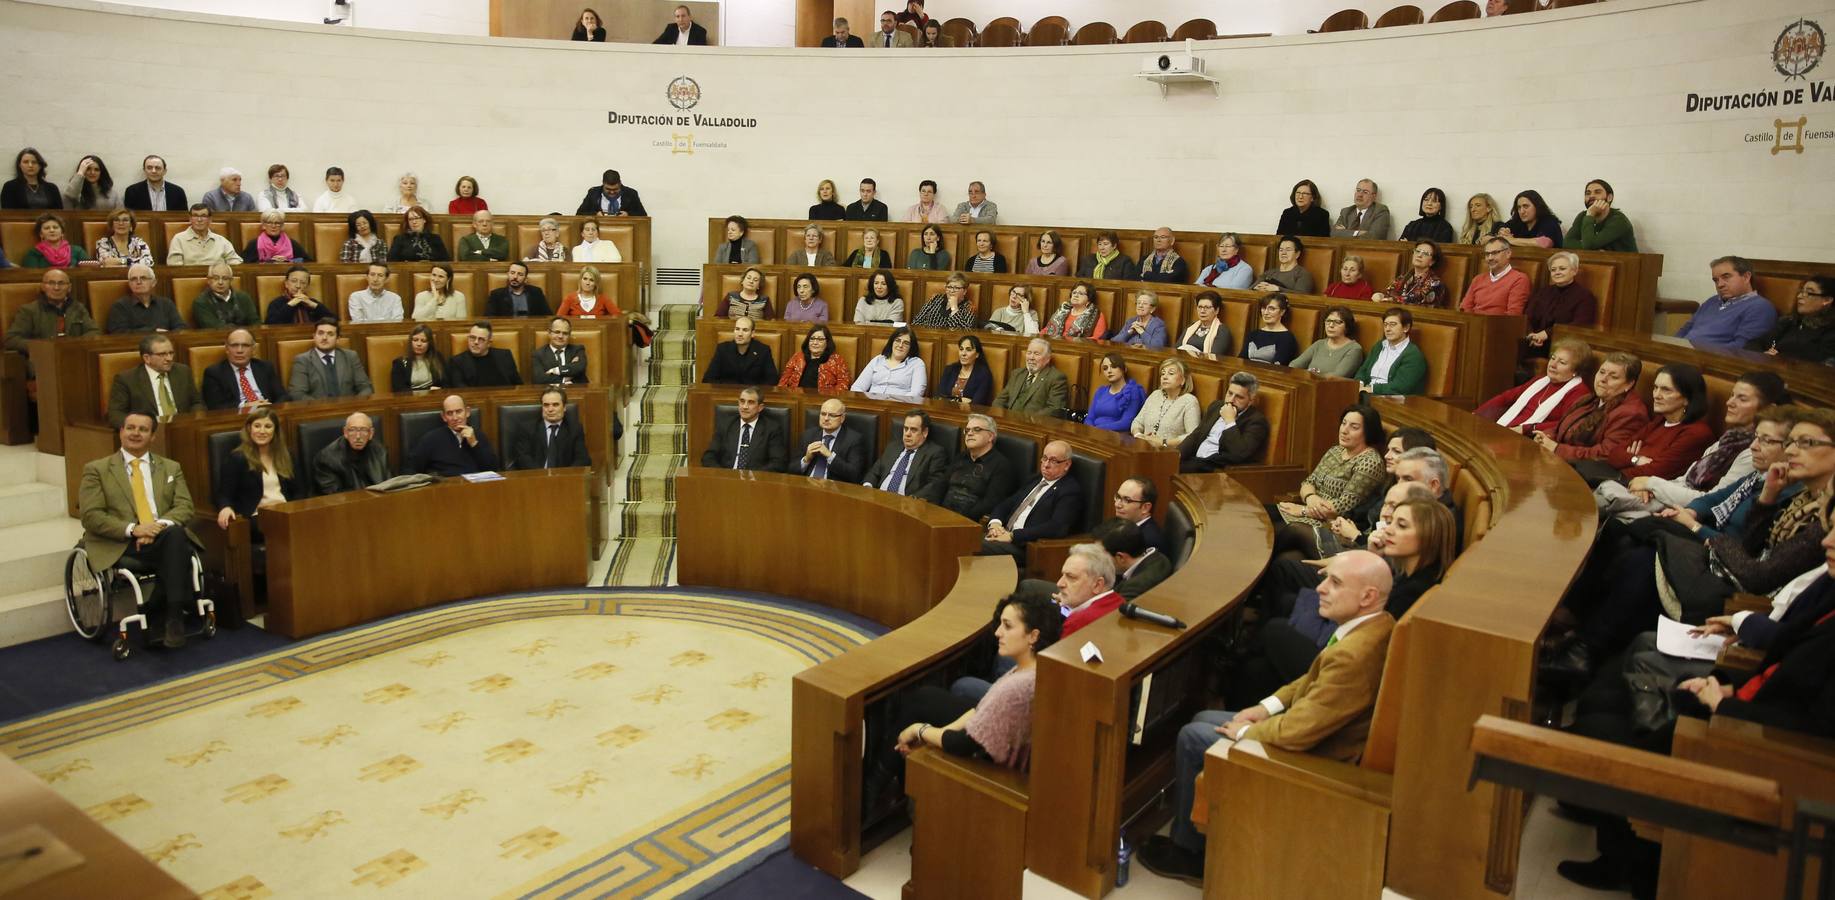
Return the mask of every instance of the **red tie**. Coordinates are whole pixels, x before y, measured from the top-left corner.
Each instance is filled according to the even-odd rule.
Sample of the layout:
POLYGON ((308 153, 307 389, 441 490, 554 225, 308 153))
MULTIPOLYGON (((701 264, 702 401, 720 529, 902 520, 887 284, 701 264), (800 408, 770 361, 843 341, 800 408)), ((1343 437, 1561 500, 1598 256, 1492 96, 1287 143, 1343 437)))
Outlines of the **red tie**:
POLYGON ((237 369, 242 401, 246 404, 253 404, 259 402, 260 398, 248 377, 248 371, 246 367, 240 367, 237 369))

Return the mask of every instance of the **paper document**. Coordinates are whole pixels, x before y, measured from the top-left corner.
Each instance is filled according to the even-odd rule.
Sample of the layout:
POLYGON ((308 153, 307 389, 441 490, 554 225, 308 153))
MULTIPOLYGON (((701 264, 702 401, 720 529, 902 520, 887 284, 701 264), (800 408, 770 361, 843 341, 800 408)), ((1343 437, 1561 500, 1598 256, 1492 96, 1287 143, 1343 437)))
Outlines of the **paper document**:
POLYGON ((467 481, 471 483, 478 483, 504 480, 504 476, 498 472, 492 471, 484 471, 486 472, 470 473, 461 476, 467 481))
POLYGON ((1657 649, 1667 655, 1680 658, 1713 661, 1717 659, 1727 639, 1724 635, 1694 637, 1689 633, 1693 627, 1664 616, 1659 616, 1657 627, 1657 649))

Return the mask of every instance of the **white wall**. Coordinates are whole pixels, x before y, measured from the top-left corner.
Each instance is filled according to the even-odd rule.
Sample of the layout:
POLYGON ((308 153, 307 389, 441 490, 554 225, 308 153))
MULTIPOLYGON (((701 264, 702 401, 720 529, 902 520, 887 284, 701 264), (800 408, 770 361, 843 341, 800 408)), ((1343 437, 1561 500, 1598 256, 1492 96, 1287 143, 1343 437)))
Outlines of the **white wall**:
MULTIPOLYGON (((489 0, 351 0, 348 24, 362 27, 438 34, 489 35, 489 0)), ((321 24, 331 8, 330 0, 116 0, 122 4, 157 9, 231 16, 260 18, 283 22, 321 24)))
MULTIPOLYGON (((224 162, 254 173, 285 161, 305 188, 327 164, 344 166, 359 197, 383 204, 401 170, 413 168, 438 206, 458 174, 474 174, 494 208, 514 213, 570 212, 604 167, 618 167, 654 213, 656 266, 699 266, 709 215, 802 216, 821 177, 850 186, 865 174, 879 179, 886 200, 902 211, 926 176, 954 203, 972 178, 986 181, 1007 222, 1271 231, 1295 179, 1316 179, 1331 206, 1343 205, 1357 177, 1378 179, 1401 224, 1424 186, 1442 186, 1460 206, 1470 193, 1540 189, 1565 221, 1577 212, 1586 179, 1610 179, 1646 250, 1666 254, 1665 296, 1707 296, 1706 261, 1718 254, 1835 261, 1835 102, 1771 109, 1686 114, 1687 92, 1786 88, 1769 55, 1779 30, 1800 15, 1835 26, 1830 0, 1806 8, 1779 0, 1707 0, 1668 4, 1623 0, 1554 13, 1409 31, 1240 41, 1203 51, 1223 89, 1177 88, 1168 99, 1133 75, 1142 53, 1128 48, 991 51, 880 51, 842 56, 810 50, 577 46, 272 24, 243 28, 145 9, 114 13, 81 0, 0 0, 0 26, 16 50, 0 62, 0 148, 37 145, 63 178, 81 153, 100 153, 127 180, 143 153, 166 155, 176 182, 201 192, 224 162), (701 86, 696 114, 756 119, 754 129, 606 124, 606 112, 671 113, 664 87, 684 74, 701 86), (1809 117, 1807 152, 1774 154, 1747 135, 1772 136, 1775 119, 1809 117), (278 47, 289 64, 281 76, 294 100, 276 108, 266 97, 278 47), (134 90, 95 90, 84 75, 108 70, 133 72, 134 90), (692 155, 670 152, 676 134, 702 144, 692 155), (355 90, 352 72, 379 73, 355 90), (173 85, 186 86, 179 102, 164 101, 173 85)), ((1835 72, 1830 59, 1808 80, 1835 72)))

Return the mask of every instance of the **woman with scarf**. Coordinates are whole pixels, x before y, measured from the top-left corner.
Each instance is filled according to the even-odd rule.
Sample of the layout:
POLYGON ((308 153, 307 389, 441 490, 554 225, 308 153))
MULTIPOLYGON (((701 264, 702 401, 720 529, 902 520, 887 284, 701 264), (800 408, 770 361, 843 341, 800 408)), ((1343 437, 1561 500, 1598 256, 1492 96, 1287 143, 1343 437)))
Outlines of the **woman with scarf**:
POLYGON ((1599 365, 1593 379, 1593 398, 1570 408, 1558 418, 1548 418, 1536 426, 1531 436, 1539 446, 1568 461, 1601 459, 1624 450, 1635 437, 1647 427, 1650 417, 1646 406, 1635 390, 1641 371, 1641 360, 1629 353, 1615 352, 1606 356, 1599 365))
POLYGON ((1831 309, 1831 297, 1835 295, 1835 277, 1818 275, 1807 278, 1796 293, 1794 311, 1791 315, 1780 317, 1771 331, 1749 343, 1746 348, 1769 355, 1793 358, 1829 366, 1835 366, 1835 310, 1831 309))
POLYGON ((1591 401, 1593 397, 1579 373, 1579 367, 1592 356, 1590 346, 1578 338, 1565 337, 1555 342, 1543 376, 1502 392, 1478 407, 1475 415, 1527 435, 1548 421, 1558 422, 1574 409, 1591 401))
POLYGON ((243 261, 251 263, 292 263, 312 261, 300 243, 294 241, 284 230, 285 214, 275 208, 260 214, 260 232, 246 244, 242 252, 243 261))
POLYGON ((1222 304, 1222 296, 1214 291, 1205 291, 1198 294, 1194 301, 1196 318, 1180 335, 1175 347, 1179 352, 1214 360, 1228 353, 1233 340, 1229 327, 1219 320, 1222 304))
POLYGON ((1095 237, 1094 252, 1084 257, 1077 269, 1076 278, 1133 280, 1137 273, 1134 262, 1119 250, 1119 237, 1113 230, 1099 231, 1095 237))
POLYGON ((90 261, 83 249, 66 239, 64 222, 57 214, 47 213, 39 216, 34 222, 35 245, 22 256, 20 266, 27 268, 65 268, 90 261))
POLYGON ((1224 232, 1219 237, 1216 262, 1202 269, 1195 283, 1202 286, 1224 289, 1248 289, 1254 280, 1254 273, 1241 257, 1241 240, 1239 235, 1233 232, 1224 232))
POLYGON ((538 224, 539 242, 526 252, 524 259, 528 261, 544 261, 563 262, 569 260, 569 247, 560 239, 560 225, 557 219, 550 217, 543 217, 538 224))
POLYGON ((1418 218, 1410 222, 1403 231, 1399 239, 1405 241, 1449 243, 1455 239, 1455 231, 1445 217, 1446 199, 1444 192, 1436 187, 1430 187, 1422 195, 1418 209, 1418 218))
MULTIPOLYGON (((1595 500, 1603 514, 1609 514, 1626 523, 1651 514, 1663 515, 1666 509, 1685 507, 1706 495, 1732 485, 1753 474, 1765 449, 1755 432, 1761 411, 1791 403, 1782 378, 1772 372, 1756 371, 1742 375, 1725 400, 1721 434, 1677 477, 1638 475, 1623 484, 1603 483, 1595 491, 1595 500)), ((1779 440, 1786 436, 1795 420, 1783 424, 1779 440)))
POLYGON ((268 187, 256 195, 257 211, 264 213, 271 211, 303 210, 303 202, 299 194, 289 187, 290 173, 287 167, 281 164, 274 164, 267 169, 268 187))
POLYGON ((1098 339, 1107 334, 1106 320, 1102 312, 1092 303, 1093 287, 1086 282, 1080 282, 1071 289, 1068 301, 1057 310, 1042 330, 1044 336, 1051 339, 1082 340, 1098 339))
POLYGON ((824 394, 836 394, 849 389, 854 378, 848 361, 836 351, 835 341, 828 327, 819 323, 809 330, 800 349, 787 360, 781 372, 778 387, 796 387, 824 394))
POLYGON ((1376 292, 1369 298, 1377 302, 1420 306, 1443 307, 1448 305, 1448 291, 1438 272, 1443 260, 1443 254, 1439 246, 1431 240, 1418 240, 1411 253, 1409 270, 1396 276, 1385 290, 1376 292))

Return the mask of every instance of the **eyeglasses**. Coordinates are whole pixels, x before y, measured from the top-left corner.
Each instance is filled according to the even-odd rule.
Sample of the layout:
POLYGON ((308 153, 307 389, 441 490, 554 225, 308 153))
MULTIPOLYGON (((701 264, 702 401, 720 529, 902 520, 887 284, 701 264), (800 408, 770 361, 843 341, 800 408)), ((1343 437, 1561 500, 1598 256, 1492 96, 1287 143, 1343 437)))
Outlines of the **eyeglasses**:
POLYGON ((1047 456, 1040 457, 1043 462, 1050 463, 1056 465, 1067 465, 1071 460, 1068 458, 1063 458, 1047 456))
POLYGON ((1788 439, 1780 438, 1768 437, 1760 435, 1753 438, 1753 445, 1776 446, 1783 446, 1788 443, 1788 439))
POLYGON ((1797 296, 1824 297, 1828 296, 1817 290, 1813 290, 1806 285, 1799 288, 1797 292, 1797 296))
POLYGON ((1136 504, 1143 503, 1144 500, 1136 498, 1132 498, 1119 494, 1114 495, 1114 501, 1118 503, 1132 503, 1136 504))
POLYGON ((1824 439, 1819 439, 1804 437, 1800 437, 1787 440, 1783 442, 1786 447, 1806 451, 1814 450, 1819 448, 1835 446, 1835 441, 1824 439))
POLYGON ((989 429, 977 426, 968 426, 963 429, 963 433, 968 434, 988 433, 989 429))

